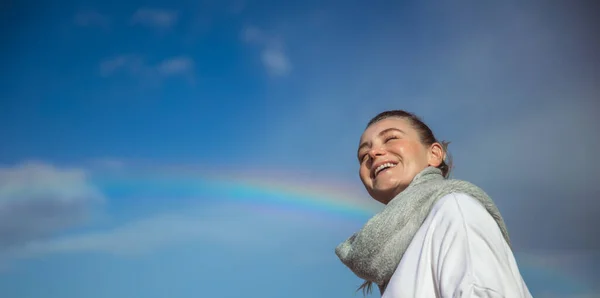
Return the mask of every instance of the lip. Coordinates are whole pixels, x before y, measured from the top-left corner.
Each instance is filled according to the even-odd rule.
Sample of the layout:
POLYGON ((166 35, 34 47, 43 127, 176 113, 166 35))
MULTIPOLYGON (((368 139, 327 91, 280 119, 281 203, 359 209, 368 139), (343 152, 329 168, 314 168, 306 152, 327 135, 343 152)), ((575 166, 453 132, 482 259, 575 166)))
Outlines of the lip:
POLYGON ((373 164, 371 168, 371 177, 374 178, 376 177, 375 172, 376 169, 380 166, 384 164, 389 163, 396 165, 398 164, 398 162, 390 160, 385 160, 373 164))

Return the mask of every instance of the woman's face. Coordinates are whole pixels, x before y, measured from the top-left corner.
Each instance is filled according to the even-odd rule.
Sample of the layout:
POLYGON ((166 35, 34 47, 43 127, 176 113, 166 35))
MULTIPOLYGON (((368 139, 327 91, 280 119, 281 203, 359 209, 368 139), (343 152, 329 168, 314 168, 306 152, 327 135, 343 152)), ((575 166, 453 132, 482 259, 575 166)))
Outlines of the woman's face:
POLYGON ((369 194, 377 201, 386 204, 409 185, 417 174, 430 165, 438 167, 441 162, 441 146, 436 143, 429 147, 423 145, 417 132, 406 118, 392 117, 380 121, 373 124, 366 129, 361 137, 358 152, 360 166, 359 173, 361 179, 369 194))

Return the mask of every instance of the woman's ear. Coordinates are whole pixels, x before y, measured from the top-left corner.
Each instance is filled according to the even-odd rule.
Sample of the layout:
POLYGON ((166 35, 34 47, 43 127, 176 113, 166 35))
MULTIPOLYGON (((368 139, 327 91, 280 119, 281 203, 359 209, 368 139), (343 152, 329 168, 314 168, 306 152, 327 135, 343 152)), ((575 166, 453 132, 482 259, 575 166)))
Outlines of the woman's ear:
POLYGON ((445 157, 445 152, 441 144, 440 144, 436 142, 431 145, 429 149, 428 160, 429 166, 437 167, 441 165, 445 157))

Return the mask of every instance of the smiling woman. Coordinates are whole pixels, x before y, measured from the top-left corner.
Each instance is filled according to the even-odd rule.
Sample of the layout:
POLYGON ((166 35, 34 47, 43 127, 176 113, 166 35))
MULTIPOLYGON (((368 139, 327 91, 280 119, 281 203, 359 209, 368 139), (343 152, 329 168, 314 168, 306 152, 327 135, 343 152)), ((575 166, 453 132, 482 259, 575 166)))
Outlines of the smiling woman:
POLYGON ((376 200, 386 205, 396 193, 406 188, 416 174, 429 165, 435 166, 441 170, 444 177, 449 177, 449 167, 446 161, 446 151, 448 143, 444 142, 440 144, 436 139, 432 131, 416 116, 404 111, 388 111, 378 115, 369 122, 359 144, 358 156, 360 165, 360 177, 370 194, 376 200), (397 158, 386 157, 384 148, 395 154, 397 158), (392 179, 374 179, 385 172, 392 179), (393 170, 400 162, 403 156, 402 167, 393 170), (398 175, 394 175, 392 170, 401 171, 398 175), (377 154, 383 156, 383 158, 377 158, 377 154), (385 183, 393 183, 386 187, 385 183), (426 145, 430 150, 424 150, 426 145), (371 162, 367 164, 367 157, 371 162))
POLYGON ((361 138, 358 153, 360 178, 369 194, 376 200, 386 205, 383 210, 368 221, 364 227, 336 248, 336 254, 358 277, 365 279, 362 289, 370 292, 372 282, 377 284, 383 297, 532 297, 521 276, 511 248, 507 230, 499 210, 483 190, 468 182, 448 178, 450 168, 446 162, 446 144, 438 142, 429 127, 413 114, 399 110, 382 112, 370 121, 361 138))

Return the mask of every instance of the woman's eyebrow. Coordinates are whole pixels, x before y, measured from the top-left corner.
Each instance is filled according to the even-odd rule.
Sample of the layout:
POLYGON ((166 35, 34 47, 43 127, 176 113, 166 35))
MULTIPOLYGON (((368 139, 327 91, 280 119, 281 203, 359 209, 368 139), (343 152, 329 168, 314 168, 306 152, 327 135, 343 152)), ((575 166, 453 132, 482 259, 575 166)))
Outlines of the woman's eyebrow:
POLYGON ((405 132, 403 130, 396 128, 391 127, 393 128, 389 128, 382 131, 377 135, 380 136, 381 136, 391 131, 394 131, 399 132, 403 134, 405 134, 405 132))

